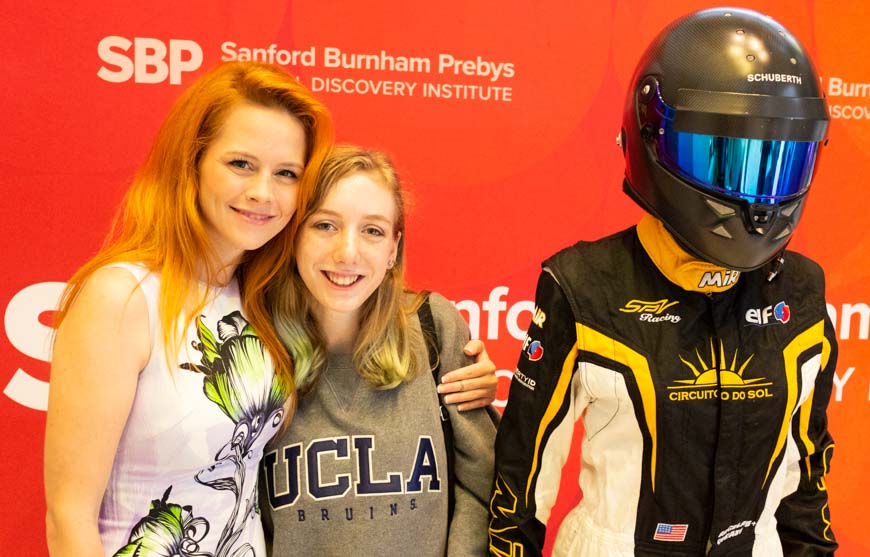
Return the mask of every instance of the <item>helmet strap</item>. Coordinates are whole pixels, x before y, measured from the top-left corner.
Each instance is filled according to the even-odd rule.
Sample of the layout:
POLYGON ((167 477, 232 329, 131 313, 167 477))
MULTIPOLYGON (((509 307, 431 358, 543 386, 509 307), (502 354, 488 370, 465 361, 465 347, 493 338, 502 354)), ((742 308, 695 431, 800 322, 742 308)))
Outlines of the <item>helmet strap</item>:
POLYGON ((766 279, 769 283, 773 281, 783 268, 785 261, 784 256, 785 248, 777 254, 777 255, 772 261, 773 268, 768 272, 766 279))

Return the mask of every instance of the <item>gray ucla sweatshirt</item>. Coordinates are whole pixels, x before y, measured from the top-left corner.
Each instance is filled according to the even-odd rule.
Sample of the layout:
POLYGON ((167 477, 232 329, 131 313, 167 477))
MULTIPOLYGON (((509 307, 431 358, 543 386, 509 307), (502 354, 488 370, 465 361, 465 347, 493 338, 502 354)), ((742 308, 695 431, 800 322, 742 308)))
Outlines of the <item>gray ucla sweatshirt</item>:
MULTIPOLYGON (((488 498, 492 482, 495 427, 485 409, 458 413, 453 405, 448 407, 455 435, 456 504, 448 535, 448 502, 446 457, 436 392, 425 347, 419 347, 418 360, 422 367, 410 380, 393 389, 377 390, 365 383, 353 368, 350 354, 328 354, 329 364, 313 391, 300 401, 291 426, 272 443, 264 459, 260 504, 267 533, 271 535, 273 557, 350 555, 443 556, 478 556, 487 554, 488 498)), ((467 325, 452 304, 435 293, 429 297, 441 347, 441 374, 468 364, 462 349, 469 337, 467 325)), ((420 327, 415 317, 411 326, 420 327)))

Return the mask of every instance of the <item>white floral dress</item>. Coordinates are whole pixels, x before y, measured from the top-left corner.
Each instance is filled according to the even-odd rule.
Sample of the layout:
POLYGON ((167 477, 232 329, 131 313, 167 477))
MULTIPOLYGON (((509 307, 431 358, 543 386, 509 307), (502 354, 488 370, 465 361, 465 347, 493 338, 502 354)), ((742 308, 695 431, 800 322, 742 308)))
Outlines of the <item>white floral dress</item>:
POLYGON ((281 425, 288 387, 274 375, 273 361, 243 315, 236 281, 217 291, 188 331, 184 345, 177 350, 179 365, 168 370, 157 308, 159 277, 136 265, 120 265, 138 278, 147 302, 152 335, 152 351, 149 363, 140 373, 134 402, 121 438, 100 511, 99 528, 106 556, 265 557, 265 549, 257 499, 257 471, 264 447, 281 425))

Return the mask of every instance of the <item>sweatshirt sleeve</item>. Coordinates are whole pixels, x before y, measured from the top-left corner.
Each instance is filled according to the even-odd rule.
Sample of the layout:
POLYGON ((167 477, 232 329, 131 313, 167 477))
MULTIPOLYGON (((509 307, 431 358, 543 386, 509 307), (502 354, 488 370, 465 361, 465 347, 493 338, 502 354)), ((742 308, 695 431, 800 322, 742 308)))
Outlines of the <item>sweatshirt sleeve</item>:
POLYGON ((800 475, 797 490, 782 501, 776 513, 777 527, 784 553, 790 556, 810 556, 833 555, 837 547, 831 524, 827 493, 826 475, 829 471, 834 443, 828 430, 826 412, 832 389, 834 372, 837 359, 837 340, 832 323, 826 317, 824 327, 824 337, 821 366, 812 392, 796 411, 794 419, 799 436, 798 447, 801 458, 796 464, 800 475))
MULTIPOLYGON (((449 557, 468 556, 479 556, 486 553, 486 535, 488 515, 488 498, 493 476, 493 447, 496 427, 486 409, 480 409, 458 412, 455 405, 446 405, 454 432, 455 470, 455 507, 448 534, 448 552, 449 557)), ((472 363, 462 350, 470 337, 467 324, 452 304, 440 295, 432 293, 430 300, 434 320, 441 346, 440 357, 440 375, 472 363)))
POLYGON ((572 394, 578 349, 575 319, 563 291, 553 276, 545 269, 538 281, 535 313, 523 345, 516 371, 511 383, 509 397, 496 438, 496 476, 490 504, 489 549, 491 555, 505 557, 528 557, 541 554, 548 520, 557 495, 562 466, 567 459, 576 416, 580 411, 575 405, 572 394))

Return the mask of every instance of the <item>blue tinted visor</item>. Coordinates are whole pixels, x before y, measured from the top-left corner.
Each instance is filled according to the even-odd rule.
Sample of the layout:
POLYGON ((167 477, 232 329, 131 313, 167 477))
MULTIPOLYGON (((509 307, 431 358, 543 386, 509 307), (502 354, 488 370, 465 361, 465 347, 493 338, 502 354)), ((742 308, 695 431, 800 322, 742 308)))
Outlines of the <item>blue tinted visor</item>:
POLYGON ((674 130, 675 109, 666 104, 657 92, 646 108, 642 124, 651 125, 654 132, 654 150, 659 163, 673 173, 692 183, 715 192, 746 200, 751 203, 779 203, 804 193, 809 187, 820 143, 811 141, 790 141, 714 136, 674 130))

